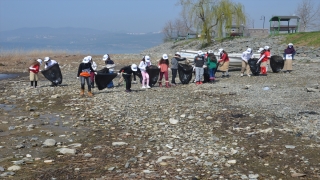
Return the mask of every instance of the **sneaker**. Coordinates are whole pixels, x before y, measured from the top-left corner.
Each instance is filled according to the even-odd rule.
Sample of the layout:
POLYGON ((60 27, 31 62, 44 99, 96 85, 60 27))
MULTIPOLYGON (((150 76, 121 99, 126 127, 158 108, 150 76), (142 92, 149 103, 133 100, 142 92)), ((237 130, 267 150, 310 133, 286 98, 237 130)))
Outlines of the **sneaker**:
POLYGON ((249 74, 246 75, 249 77, 251 77, 251 75, 249 74))
POLYGON ((199 84, 203 84, 202 80, 201 82, 200 80, 199 84))
POLYGON ((124 91, 130 93, 132 91, 130 90, 126 90, 124 91))
POLYGON ((146 87, 147 88, 151 88, 148 84, 146 87))
POLYGON ((241 73, 240 76, 243 77, 244 75, 245 74, 241 73))
POLYGON ((136 84, 138 82, 134 81, 132 83, 136 84))
POLYGON ((140 87, 143 89, 144 89, 147 87, 145 86, 140 87))

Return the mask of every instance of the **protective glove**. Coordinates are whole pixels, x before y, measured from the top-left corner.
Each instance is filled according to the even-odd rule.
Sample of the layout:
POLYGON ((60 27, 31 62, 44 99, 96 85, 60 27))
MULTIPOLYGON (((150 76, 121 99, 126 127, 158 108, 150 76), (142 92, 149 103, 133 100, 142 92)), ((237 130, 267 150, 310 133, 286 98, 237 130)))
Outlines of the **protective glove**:
POLYGON ((79 79, 79 77, 76 78, 79 79))
POLYGON ((94 72, 95 75, 97 75, 97 72, 94 72))
POLYGON ((29 67, 30 70, 35 70, 37 68, 33 68, 29 67))
POLYGON ((117 73, 118 77, 120 74, 121 73, 117 73))
POLYGON ((160 66, 157 67, 160 69, 160 66))

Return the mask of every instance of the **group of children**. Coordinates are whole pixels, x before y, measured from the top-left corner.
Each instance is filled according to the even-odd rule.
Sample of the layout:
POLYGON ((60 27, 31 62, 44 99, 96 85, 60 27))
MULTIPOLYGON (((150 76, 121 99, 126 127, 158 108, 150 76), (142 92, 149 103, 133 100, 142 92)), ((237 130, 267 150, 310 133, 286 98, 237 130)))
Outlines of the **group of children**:
MULTIPOLYGON (((205 53, 201 51, 198 52, 194 59, 193 66, 195 74, 195 81, 196 85, 202 84, 202 78, 204 74, 205 67, 206 65, 209 76, 209 82, 211 83, 215 81, 215 74, 218 69, 222 72, 222 78, 229 77, 229 59, 228 54, 224 49, 220 48, 219 51, 219 59, 218 61, 212 50, 205 53)), ((126 82, 126 92, 131 92, 131 76, 134 75, 134 82, 138 67, 142 77, 142 89, 150 88, 149 83, 150 79, 146 68, 152 66, 150 56, 147 55, 143 57, 138 66, 135 64, 121 68, 118 73, 121 77, 118 83, 118 86, 124 79, 126 82)), ((79 66, 77 74, 77 78, 80 78, 81 86, 80 91, 80 95, 84 95, 85 83, 87 81, 88 91, 88 96, 93 96, 91 88, 94 88, 94 81, 97 68, 97 64, 93 60, 91 56, 87 56, 82 61, 79 66)), ((161 58, 158 62, 158 68, 160 69, 159 78, 159 87, 162 87, 162 79, 165 78, 165 87, 169 88, 176 85, 175 79, 176 79, 178 68, 178 62, 187 60, 185 58, 181 58, 180 52, 176 52, 174 56, 171 60, 171 68, 172 74, 171 85, 169 82, 169 59, 167 54, 163 54, 161 58)), ((260 56, 256 63, 260 65, 260 69, 261 75, 267 75, 268 67, 270 63, 271 52, 269 46, 265 46, 264 48, 259 48, 260 56)), ((37 88, 38 75, 42 61, 40 58, 32 62, 29 68, 31 87, 37 88)), ((284 51, 283 58, 285 61, 284 71, 291 72, 292 68, 292 60, 296 52, 292 43, 289 43, 287 48, 284 51), (290 55, 290 59, 286 58, 290 55)), ((242 67, 240 77, 244 76, 244 72, 246 71, 247 76, 250 77, 250 67, 248 61, 253 58, 253 52, 251 48, 249 48, 242 53, 242 67)), ((114 73, 115 62, 111 59, 109 54, 105 54, 102 59, 103 60, 110 73, 114 73)), ((45 65, 44 70, 57 63, 57 62, 48 57, 44 58, 45 65)), ((114 87, 112 80, 107 87, 110 88, 114 87)), ((54 83, 52 86, 56 86, 54 83)))
MULTIPOLYGON (((260 64, 260 69, 261 75, 262 75, 266 76, 267 74, 268 68, 270 64, 271 53, 270 48, 269 46, 265 46, 264 48, 259 48, 258 52, 260 53, 260 56, 256 64, 260 64)), ((283 58, 284 61, 285 59, 284 65, 283 72, 289 72, 289 74, 292 70, 292 61, 296 52, 294 48, 292 43, 289 43, 287 47, 284 51, 283 58)), ((249 78, 250 76, 250 67, 248 63, 249 59, 252 59, 253 57, 253 52, 251 48, 248 48, 247 50, 242 53, 242 65, 241 72, 240 76, 242 77, 244 74, 245 69, 246 71, 246 73, 249 78)))
MULTIPOLYGON (((30 87, 35 88, 37 88, 38 77, 38 73, 41 71, 40 68, 40 67, 42 63, 42 59, 36 59, 32 61, 28 69, 29 71, 30 87)), ((51 66, 58 63, 56 61, 49 58, 50 57, 45 57, 44 59, 45 65, 44 69, 48 69, 51 66)), ((50 85, 53 86, 55 86, 55 84, 50 85)))

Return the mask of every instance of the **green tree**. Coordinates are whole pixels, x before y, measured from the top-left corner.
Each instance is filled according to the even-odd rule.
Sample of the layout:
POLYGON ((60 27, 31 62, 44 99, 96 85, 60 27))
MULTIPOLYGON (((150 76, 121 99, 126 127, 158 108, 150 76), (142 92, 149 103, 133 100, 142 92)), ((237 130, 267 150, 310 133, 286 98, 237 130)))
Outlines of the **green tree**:
POLYGON ((223 31, 226 27, 229 27, 234 24, 238 26, 246 23, 246 17, 243 5, 239 3, 235 3, 229 0, 180 0, 180 4, 183 8, 182 13, 186 13, 188 18, 191 20, 194 26, 201 35, 201 38, 205 40, 210 45, 212 41, 212 35, 218 37, 222 37, 223 31))

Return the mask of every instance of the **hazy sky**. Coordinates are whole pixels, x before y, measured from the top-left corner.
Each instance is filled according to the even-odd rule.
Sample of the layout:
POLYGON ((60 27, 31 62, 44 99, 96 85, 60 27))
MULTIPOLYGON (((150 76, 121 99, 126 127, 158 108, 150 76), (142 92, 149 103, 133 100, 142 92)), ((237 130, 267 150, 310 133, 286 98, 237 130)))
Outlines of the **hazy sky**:
MULTIPOLYGON (((62 27, 86 27, 101 30, 133 32, 151 32, 160 31, 168 20, 173 21, 178 18, 181 11, 181 7, 176 5, 177 0, 0 0, 0 31, 16 29, 26 27, 51 27, 55 28, 62 27)), ((235 2, 239 2, 243 4, 247 13, 250 17, 250 27, 262 28, 264 20, 260 20, 261 16, 265 16, 265 23, 264 27, 269 27, 269 20, 272 15, 293 15, 298 5, 303 0, 232 0, 235 2)))

